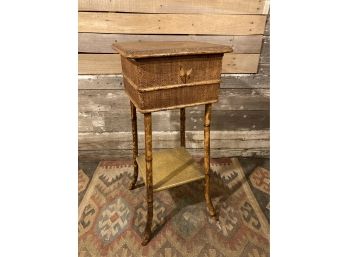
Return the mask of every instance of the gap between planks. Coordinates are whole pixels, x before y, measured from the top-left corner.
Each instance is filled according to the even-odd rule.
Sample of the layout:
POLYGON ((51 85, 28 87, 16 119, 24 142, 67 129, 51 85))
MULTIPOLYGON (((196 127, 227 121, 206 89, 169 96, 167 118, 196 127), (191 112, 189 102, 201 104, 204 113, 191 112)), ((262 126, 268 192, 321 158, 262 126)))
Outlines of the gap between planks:
MULTIPOLYGON (((212 121, 212 130, 220 131, 239 130, 258 130, 269 129, 270 114, 269 110, 251 111, 242 111, 238 110, 234 111, 217 110, 213 110, 212 121)), ((131 125, 129 121, 129 112, 115 110, 108 112, 79 112, 78 119, 78 128, 79 132, 91 132, 95 133, 112 132, 122 132, 131 130, 131 125)), ((152 113, 153 131, 178 131, 180 128, 180 119, 178 111, 159 112, 152 113)), ((186 123, 186 130, 197 131, 202 130, 203 126, 204 110, 196 110, 186 109, 187 116, 186 123)), ((139 131, 143 130, 143 116, 139 114, 137 118, 139 131)))
MULTIPOLYGON (((225 110, 269 110, 270 98, 270 89, 262 89, 252 88, 250 89, 220 89, 219 96, 219 101, 213 105, 214 109, 225 110)), ((129 109, 129 99, 124 90, 79 90, 78 100, 79 102, 79 112, 93 112, 110 111, 115 110, 124 111, 129 109)), ((202 106, 199 105, 192 107, 192 110, 201 110, 202 106)))
MULTIPOLYGON (((113 150, 79 150, 78 155, 79 161, 98 161, 102 159, 107 160, 114 160, 116 155, 118 159, 119 158, 132 158, 132 149, 117 150, 113 150)), ((269 158, 270 154, 270 150, 268 146, 268 148, 261 148, 239 149, 234 148, 226 149, 228 148, 222 149, 216 148, 211 151, 211 158, 232 157, 232 156, 241 157, 264 157, 269 158)), ((203 149, 194 149, 186 148, 190 153, 192 155, 196 157, 203 157, 204 151, 203 149)), ((139 149, 139 155, 144 153, 143 149, 139 149)))
MULTIPOLYGON (((265 148, 269 147, 269 143, 270 135, 269 130, 255 130, 253 131, 211 131, 211 147, 214 148, 265 148)), ((93 133, 85 132, 87 133, 79 133, 78 137, 79 141, 79 150, 108 149, 132 149, 132 141, 131 132, 115 132, 93 133)), ((172 148, 177 146, 180 138, 180 133, 177 131, 155 131, 152 133, 153 139, 153 146, 158 149, 163 148, 172 148)), ((201 148, 204 140, 204 135, 203 131, 185 131, 187 148, 201 148)), ((138 132, 139 142, 139 149, 144 149, 144 132, 142 131, 138 132)))

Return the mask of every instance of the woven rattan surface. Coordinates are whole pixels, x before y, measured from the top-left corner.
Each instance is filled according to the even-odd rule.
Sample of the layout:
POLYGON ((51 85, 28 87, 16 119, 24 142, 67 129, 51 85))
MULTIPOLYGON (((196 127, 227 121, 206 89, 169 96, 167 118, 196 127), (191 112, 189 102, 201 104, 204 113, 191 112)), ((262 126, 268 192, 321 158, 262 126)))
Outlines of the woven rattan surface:
POLYGON ((182 108, 202 104, 213 103, 218 100, 218 95, 222 65, 222 60, 224 52, 231 51, 231 48, 226 46, 207 43, 195 42, 164 42, 133 42, 115 43, 113 46, 117 48, 121 55, 121 59, 125 90, 131 100, 140 112, 145 113, 176 108, 182 108))

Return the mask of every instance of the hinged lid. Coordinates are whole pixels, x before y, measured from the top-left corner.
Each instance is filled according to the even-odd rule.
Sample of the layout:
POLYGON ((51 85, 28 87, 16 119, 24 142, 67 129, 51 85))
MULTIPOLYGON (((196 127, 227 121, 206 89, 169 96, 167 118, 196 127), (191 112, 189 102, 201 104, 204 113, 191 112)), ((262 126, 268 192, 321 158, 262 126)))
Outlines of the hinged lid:
POLYGON ((221 45, 203 42, 187 41, 148 41, 142 42, 135 41, 129 42, 115 43, 112 45, 113 49, 117 50, 121 55, 130 58, 144 58, 151 57, 172 56, 187 55, 210 54, 214 54, 221 53, 232 52, 232 48, 228 46, 221 45))

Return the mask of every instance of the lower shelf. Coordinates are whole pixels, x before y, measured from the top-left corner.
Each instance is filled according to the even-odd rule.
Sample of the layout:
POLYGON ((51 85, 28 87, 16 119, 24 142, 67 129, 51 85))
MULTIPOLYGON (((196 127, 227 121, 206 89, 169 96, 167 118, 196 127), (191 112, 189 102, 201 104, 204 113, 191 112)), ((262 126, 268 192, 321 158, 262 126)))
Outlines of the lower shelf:
MULTIPOLYGON (((178 148, 155 151, 153 153, 153 159, 152 163, 153 167, 153 190, 158 191, 174 187, 181 185, 204 178, 204 171, 202 167, 194 161, 192 157, 186 149, 182 147, 178 148)), ((143 155, 137 158, 137 162, 139 167, 140 172, 146 185, 146 171, 145 156, 143 155)))

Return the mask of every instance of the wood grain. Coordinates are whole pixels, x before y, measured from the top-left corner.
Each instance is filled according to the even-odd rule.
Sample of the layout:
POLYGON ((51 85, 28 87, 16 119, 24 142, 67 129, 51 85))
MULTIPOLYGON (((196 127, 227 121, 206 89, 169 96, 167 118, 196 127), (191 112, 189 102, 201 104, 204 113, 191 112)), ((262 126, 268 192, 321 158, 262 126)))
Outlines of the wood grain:
POLYGON ((222 73, 257 73, 260 54, 235 54, 231 53, 233 54, 225 54, 223 59, 222 66, 222 73))
MULTIPOLYGON (((269 147, 269 130, 259 130, 255 131, 211 131, 211 148, 234 148, 239 149, 264 148, 269 147)), ((90 133, 79 133, 79 150, 115 150, 132 149, 132 137, 131 132, 123 132, 109 133, 105 132, 100 134, 90 133)), ((166 132, 159 132, 153 131, 152 135, 153 149, 163 149, 172 148, 180 146, 180 131, 166 132)), ((186 131, 186 142, 187 148, 193 148, 202 149, 204 141, 203 131, 186 131)), ((139 132, 139 149, 144 149, 144 132, 139 132)))
MULTIPOLYGON (((218 103, 214 104, 214 109, 219 110, 269 110, 269 96, 270 92, 269 89, 220 89, 218 103)), ((129 98, 123 90, 79 90, 78 100, 79 102, 79 112, 99 112, 103 111, 107 112, 114 111, 129 111, 128 104, 129 98)), ((202 110, 203 106, 192 107, 193 110, 202 110)))
MULTIPOLYGON (((122 73, 121 63, 119 54, 79 54, 78 57, 79 58, 78 65, 78 73, 82 75, 93 74, 118 74, 122 73)), ((230 53, 224 55, 222 66, 222 73, 257 73, 259 57, 259 54, 236 54, 230 53)))
POLYGON ((79 54, 78 57, 78 73, 81 74, 114 74, 121 73, 122 71, 121 63, 119 54, 79 54))
POLYGON ((191 1, 183 0, 126 0, 128 1, 120 0, 78 0, 78 9, 81 11, 98 11, 121 12, 150 13, 204 13, 227 14, 267 14, 268 12, 269 0, 233 0, 215 1, 189 0, 191 1))
POLYGON ((114 34, 92 33, 79 33, 78 38, 78 51, 81 53, 118 53, 110 46, 116 42, 139 41, 195 41, 212 43, 226 45, 232 47, 234 53, 261 53, 262 35, 233 36, 207 35, 145 35, 137 34, 139 35, 127 34, 114 34))
MULTIPOLYGON (((114 149, 112 150, 79 150, 78 158, 80 162, 86 161, 85 162, 105 160, 115 160, 115 155, 118 158, 130 158, 132 155, 132 150, 128 149, 114 149)), ((218 148, 211 151, 211 158, 232 157, 234 156, 239 157, 263 157, 270 158, 270 151, 269 146, 265 148, 248 148, 250 149, 244 148, 240 149, 234 148, 218 148)), ((187 149, 191 154, 197 157, 203 157, 203 149, 187 149)), ((140 150, 140 153, 143 154, 143 150, 140 150)))
MULTIPOLYGON (((215 110, 213 105, 212 126, 212 130, 220 131, 229 130, 265 130, 270 128, 270 119, 269 110, 237 111, 215 110)), ((129 120, 129 114, 123 111, 113 111, 109 112, 80 112, 78 116, 78 128, 79 132, 92 132, 96 133, 111 132, 122 132, 131 130, 131 126, 129 120)), ((180 116, 177 110, 172 110, 170 111, 153 113, 153 127, 154 131, 180 131, 180 116)), ((199 131, 203 129, 203 125, 204 110, 193 110, 190 108, 186 108, 187 115, 186 124, 186 130, 199 131)), ((142 115, 138 115, 138 125, 139 131, 143 131, 143 119, 142 115)))
POLYGON ((131 14, 125 13, 82 12, 79 12, 78 19, 78 32, 85 32, 110 33, 141 34, 202 34, 225 35, 244 35, 263 34, 267 15, 223 15, 201 14, 143 14, 135 13, 131 14))

